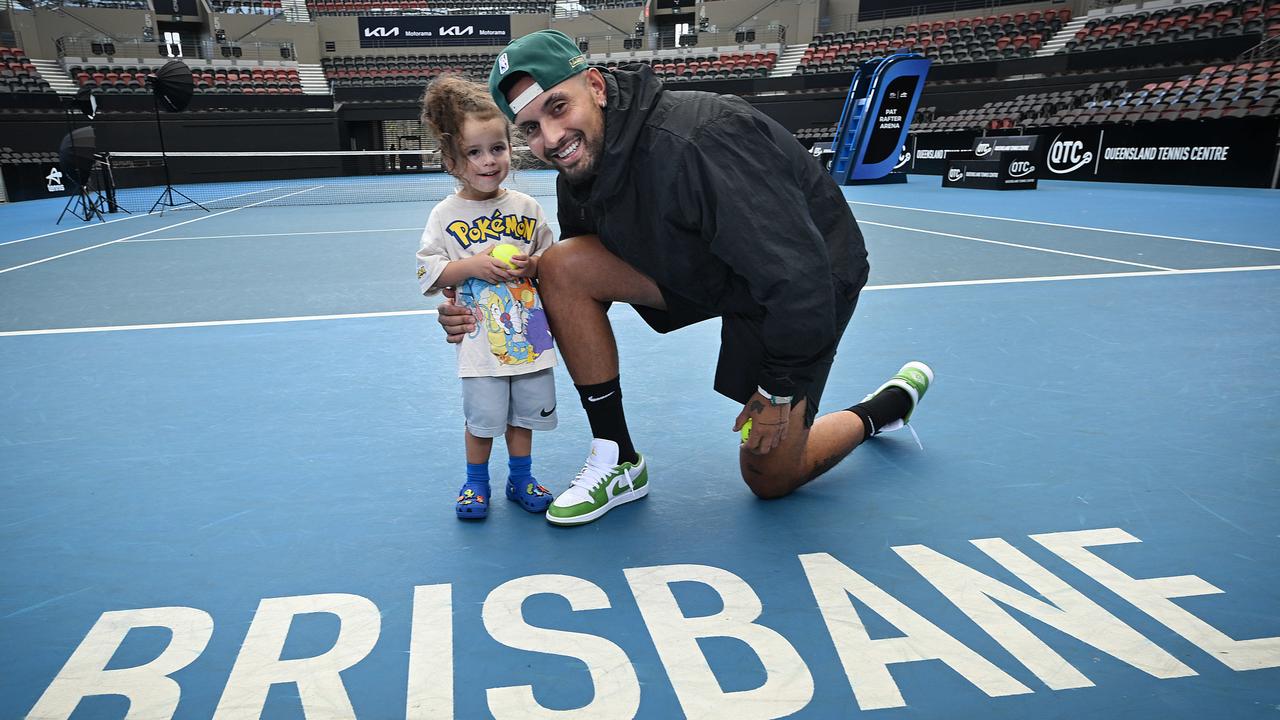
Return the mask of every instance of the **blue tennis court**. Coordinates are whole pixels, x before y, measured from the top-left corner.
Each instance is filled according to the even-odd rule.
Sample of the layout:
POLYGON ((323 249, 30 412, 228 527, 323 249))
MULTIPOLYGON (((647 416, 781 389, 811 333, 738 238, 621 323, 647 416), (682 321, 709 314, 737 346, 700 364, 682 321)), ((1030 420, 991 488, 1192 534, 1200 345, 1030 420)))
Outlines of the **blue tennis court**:
MULTIPOLYGON (((430 202, 251 207, 54 226, 60 205, 36 201, 0 207, 0 548, 0 717, 65 718, 838 718, 1274 717, 1280 708, 1280 439, 1280 204, 1274 191, 1050 182, 1027 194, 939 189, 937 177, 913 176, 909 185, 845 188, 866 236, 873 270, 824 395, 825 412, 850 406, 911 358, 929 362, 937 379, 913 421, 921 445, 902 432, 868 442, 830 473, 782 501, 758 501, 738 477, 735 404, 711 391, 718 322, 657 336, 627 307, 611 311, 622 352, 622 382, 635 445, 649 458, 652 493, 587 526, 565 530, 501 501, 482 524, 456 521, 452 503, 464 469, 460 386, 430 303, 417 294, 413 256, 430 202)), ((534 474, 557 493, 581 467, 591 436, 564 367, 557 369, 561 428, 534 436, 534 474)), ((502 480, 505 449, 497 443, 491 472, 502 480)))

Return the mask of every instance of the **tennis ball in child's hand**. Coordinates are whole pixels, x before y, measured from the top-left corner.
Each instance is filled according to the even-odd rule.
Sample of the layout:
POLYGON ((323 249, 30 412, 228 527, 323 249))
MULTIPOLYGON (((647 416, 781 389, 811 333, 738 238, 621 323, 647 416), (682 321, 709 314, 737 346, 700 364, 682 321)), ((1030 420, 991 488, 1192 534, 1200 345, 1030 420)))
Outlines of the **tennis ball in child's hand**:
POLYGON ((512 262, 512 258, 517 255, 521 254, 520 249, 515 246, 510 244, 503 243, 497 245, 492 249, 490 254, 495 258, 503 262, 512 269, 517 269, 517 266, 512 262))
POLYGON ((740 435, 742 443, 747 443, 752 425, 752 419, 748 418, 740 430, 740 435))

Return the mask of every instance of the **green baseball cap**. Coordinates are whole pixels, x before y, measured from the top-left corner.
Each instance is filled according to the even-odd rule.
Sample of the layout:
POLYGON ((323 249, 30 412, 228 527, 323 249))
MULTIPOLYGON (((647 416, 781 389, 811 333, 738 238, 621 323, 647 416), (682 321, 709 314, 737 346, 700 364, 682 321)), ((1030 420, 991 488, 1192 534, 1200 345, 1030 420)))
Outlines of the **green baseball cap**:
POLYGON ((514 120, 515 115, 537 96, 569 78, 587 69, 588 61, 572 38, 557 30, 541 30, 519 38, 511 43, 498 55, 489 77, 489 87, 493 100, 509 119, 514 120), (530 75, 535 83, 509 103, 502 89, 508 79, 521 73, 530 75))

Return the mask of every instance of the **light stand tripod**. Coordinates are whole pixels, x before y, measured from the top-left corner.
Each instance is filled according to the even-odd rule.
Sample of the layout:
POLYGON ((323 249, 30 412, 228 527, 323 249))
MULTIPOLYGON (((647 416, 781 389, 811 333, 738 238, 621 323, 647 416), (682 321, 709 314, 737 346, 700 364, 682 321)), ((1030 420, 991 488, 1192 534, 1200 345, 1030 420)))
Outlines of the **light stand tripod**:
POLYGON ((75 184, 75 193, 70 195, 55 224, 59 224, 68 211, 75 217, 87 222, 96 216, 100 222, 104 222, 103 209, 105 202, 101 192, 91 189, 96 172, 96 161, 93 157, 96 143, 92 126, 76 129, 72 120, 73 110, 79 108, 91 121, 96 113, 96 106, 91 99, 91 93, 82 91, 75 99, 63 98, 63 106, 68 132, 59 149, 59 163, 67 183, 75 184), (77 146, 77 136, 83 136, 86 141, 85 145, 77 146))
POLYGON ((104 209, 107 203, 100 190, 90 189, 97 167, 89 171, 88 176, 83 183, 73 180, 78 186, 78 191, 70 196, 59 217, 55 224, 59 224, 66 213, 70 211, 73 216, 84 221, 92 220, 95 216, 100 222, 105 222, 104 209))
POLYGON ((164 143, 162 125, 160 118, 158 95, 153 93, 153 102, 162 159, 165 175, 165 188, 161 195, 153 205, 148 213, 153 213, 157 207, 163 206, 174 208, 188 204, 192 204, 209 213, 208 209, 172 186, 171 177, 164 143), (175 194, 185 199, 185 203, 176 202, 174 198, 175 194))

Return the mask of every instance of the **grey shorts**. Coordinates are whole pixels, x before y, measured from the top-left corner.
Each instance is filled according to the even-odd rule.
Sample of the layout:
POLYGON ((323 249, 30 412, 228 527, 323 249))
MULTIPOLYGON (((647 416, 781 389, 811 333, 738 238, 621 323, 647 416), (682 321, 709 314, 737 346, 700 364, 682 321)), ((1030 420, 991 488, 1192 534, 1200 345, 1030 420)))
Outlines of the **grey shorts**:
POLYGON ((539 430, 553 430, 557 425, 554 369, 548 368, 537 372, 504 377, 462 377, 464 412, 467 430, 476 438, 492 438, 502 436, 510 426, 539 430))

